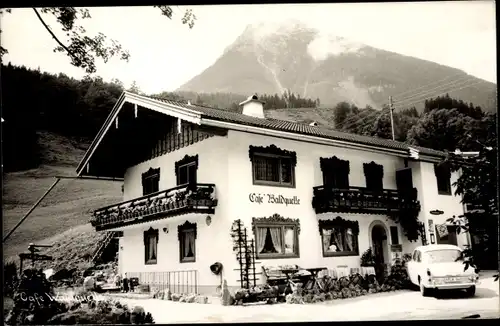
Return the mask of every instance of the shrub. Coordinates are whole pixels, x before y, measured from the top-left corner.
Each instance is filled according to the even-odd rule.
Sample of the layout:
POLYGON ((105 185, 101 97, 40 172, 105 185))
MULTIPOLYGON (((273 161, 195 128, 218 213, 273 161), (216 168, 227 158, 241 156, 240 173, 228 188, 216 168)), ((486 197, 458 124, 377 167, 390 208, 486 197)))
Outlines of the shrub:
POLYGON ((23 275, 15 291, 14 298, 14 307, 7 316, 5 323, 9 325, 31 325, 54 324, 64 325, 75 324, 150 324, 155 323, 150 313, 146 313, 142 307, 136 307, 132 310, 118 302, 110 300, 103 300, 95 301, 91 292, 79 291, 74 294, 74 300, 69 302, 61 302, 54 300, 55 296, 52 285, 46 280, 45 276, 41 271, 30 269, 24 271, 23 275))
POLYGON ((371 248, 368 248, 362 255, 360 259, 360 265, 363 267, 375 266, 375 261, 373 253, 371 248))
POLYGON ((13 262, 9 262, 5 264, 4 269, 4 296, 11 298, 13 298, 15 289, 17 286, 19 279, 17 273, 17 268, 15 263, 13 262))

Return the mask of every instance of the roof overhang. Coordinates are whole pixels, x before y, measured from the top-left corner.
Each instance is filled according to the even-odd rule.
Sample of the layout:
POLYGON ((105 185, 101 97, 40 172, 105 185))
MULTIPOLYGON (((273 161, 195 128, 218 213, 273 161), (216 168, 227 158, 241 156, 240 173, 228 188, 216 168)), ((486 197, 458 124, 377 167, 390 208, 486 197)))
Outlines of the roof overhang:
POLYGON ((95 152, 104 137, 117 118, 124 104, 127 103, 140 106, 157 112, 199 125, 201 120, 201 115, 199 112, 181 107, 168 103, 124 91, 119 98, 102 127, 86 152, 83 158, 77 168, 77 175, 80 176, 84 169, 89 163, 92 156, 95 152))
MULTIPOLYGON (((388 154, 404 158, 410 158, 414 159, 413 154, 410 150, 402 149, 393 149, 372 145, 362 144, 346 141, 325 138, 277 130, 257 127, 215 120, 206 118, 201 118, 201 124, 204 125, 228 129, 238 131, 264 135, 292 140, 312 143, 351 149, 368 151, 378 153, 388 154)), ((417 160, 435 163, 440 162, 444 158, 440 156, 426 155, 419 154, 417 160)))
POLYGON ((249 133, 257 134, 280 138, 350 149, 361 150, 377 153, 387 154, 408 159, 436 163, 441 162, 445 155, 423 153, 418 148, 410 147, 403 149, 390 148, 383 146, 365 144, 343 140, 320 137, 262 127, 256 127, 238 123, 222 121, 206 117, 198 111, 147 97, 124 91, 117 101, 111 112, 79 164, 77 168, 77 174, 80 176, 89 163, 96 150, 104 137, 110 128, 115 122, 124 104, 128 103, 145 108, 185 121, 198 125, 202 125, 249 133))

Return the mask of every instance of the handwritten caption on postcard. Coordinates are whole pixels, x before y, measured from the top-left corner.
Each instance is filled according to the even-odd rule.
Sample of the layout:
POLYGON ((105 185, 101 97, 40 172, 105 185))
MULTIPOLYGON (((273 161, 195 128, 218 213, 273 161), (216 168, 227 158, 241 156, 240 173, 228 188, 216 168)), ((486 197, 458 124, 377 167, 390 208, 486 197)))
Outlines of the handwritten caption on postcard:
POLYGON ((96 293, 89 294, 85 295, 86 294, 76 295, 60 294, 38 293, 34 293, 34 295, 29 295, 21 291, 19 297, 22 301, 26 301, 33 302, 39 305, 46 300, 49 301, 70 302, 74 301, 87 302, 93 300, 102 299, 104 297, 96 293))
POLYGON ((272 204, 283 204, 287 206, 290 205, 300 205, 300 199, 296 196, 290 197, 286 197, 282 195, 268 194, 249 193, 249 198, 250 202, 260 204, 265 204, 263 203, 272 204))

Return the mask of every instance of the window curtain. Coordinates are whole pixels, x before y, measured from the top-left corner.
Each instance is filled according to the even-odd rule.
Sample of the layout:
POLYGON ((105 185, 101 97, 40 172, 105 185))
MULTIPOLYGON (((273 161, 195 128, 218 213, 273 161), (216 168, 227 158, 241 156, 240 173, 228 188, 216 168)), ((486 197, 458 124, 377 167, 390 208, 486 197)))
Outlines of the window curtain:
POLYGON ((286 254, 295 252, 294 251, 295 243, 294 230, 293 228, 285 228, 285 252, 286 254))
POLYGON ((334 229, 332 233, 332 235, 334 238, 335 244, 337 247, 339 251, 344 251, 344 249, 342 241, 342 234, 341 230, 334 229))
POLYGON ((332 230, 328 229, 324 229, 322 230, 323 238, 323 247, 325 252, 329 250, 330 243, 332 234, 332 230))
POLYGON ((272 240, 274 247, 278 253, 283 253, 282 245, 281 228, 269 228, 272 240))
POLYGON ((354 247, 352 230, 349 227, 344 234, 345 238, 344 236, 346 246, 346 250, 349 251, 354 251, 354 247))
POLYGON ((193 251, 194 245, 194 233, 192 232, 185 232, 184 235, 184 257, 193 257, 194 255, 193 251))
POLYGON ((266 236, 267 230, 269 228, 261 227, 257 227, 257 238, 259 242, 258 243, 258 252, 261 253, 262 253, 263 249, 264 249, 266 236))
POLYGON ((155 260, 156 258, 156 241, 155 237, 149 237, 149 257, 147 257, 151 260, 155 260))

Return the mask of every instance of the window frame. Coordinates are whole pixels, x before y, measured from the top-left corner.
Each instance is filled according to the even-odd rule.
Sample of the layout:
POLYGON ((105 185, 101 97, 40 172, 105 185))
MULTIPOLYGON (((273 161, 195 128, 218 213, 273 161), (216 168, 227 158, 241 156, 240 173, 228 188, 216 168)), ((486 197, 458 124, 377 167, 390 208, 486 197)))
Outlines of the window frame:
POLYGON ((439 195, 443 195, 450 196, 452 195, 451 176, 451 172, 450 172, 448 167, 442 165, 436 164, 434 164, 434 170, 436 178, 437 191, 439 195), (442 186, 446 186, 443 189, 442 186))
POLYGON ((259 241, 257 229, 260 228, 267 228, 271 227, 276 228, 281 228, 282 248, 282 254, 278 253, 262 254, 255 250, 256 259, 277 259, 300 258, 299 236, 300 234, 300 223, 298 219, 292 219, 283 217, 278 214, 275 214, 267 218, 252 218, 252 227, 254 235, 255 243, 255 247, 258 247, 258 241, 259 241), (285 253, 285 228, 293 228, 294 236, 294 248, 293 253, 285 253))
POLYGON ((359 256, 359 225, 358 221, 353 221, 342 219, 339 215, 334 219, 322 219, 318 220, 318 224, 321 242, 322 253, 323 257, 355 256, 359 256), (353 234, 353 241, 354 249, 353 251, 331 252, 327 252, 324 247, 323 240, 323 230, 331 228, 339 228, 344 230, 351 229, 353 234))
POLYGON ((191 263, 196 262, 196 251, 197 229, 197 223, 191 223, 187 221, 183 224, 178 226, 178 233, 179 255, 179 263, 191 263), (192 250, 193 252, 193 257, 185 257, 183 253, 184 251, 184 241, 187 232, 194 232, 194 241, 192 250))
POLYGON ((349 190, 350 186, 350 182, 349 178, 350 170, 350 162, 347 160, 342 160, 335 156, 327 158, 320 157, 320 166, 322 173, 323 182, 323 186, 335 189, 349 190), (331 184, 328 181, 328 176, 332 177, 331 184), (346 184, 342 187, 338 186, 343 182, 346 184))
POLYGON ((145 230, 143 234, 144 248, 144 259, 145 265, 153 265, 157 264, 158 260, 158 247, 159 233, 158 229, 153 229, 151 226, 146 232, 145 230), (150 245, 149 247, 150 243, 149 239, 153 237, 156 241, 153 242, 156 250, 156 259, 148 259, 149 255, 150 245))
POLYGON ((271 145, 267 147, 263 147, 249 146, 249 155, 252 166, 252 181, 253 185, 268 186, 290 188, 296 188, 296 175, 295 171, 296 163, 296 153, 291 151, 285 150, 279 148, 274 145, 271 145), (267 159, 278 159, 279 163, 278 165, 279 171, 278 173, 279 177, 279 181, 258 180, 256 177, 257 173, 256 172, 257 166, 255 160, 253 160, 257 157, 267 159), (283 182, 282 163, 282 159, 290 160, 290 182, 283 182))
POLYGON ((197 184, 197 172, 199 163, 198 156, 199 155, 192 156, 186 155, 180 160, 175 162, 175 168, 176 182, 177 186, 183 186, 197 184), (181 174, 180 172, 182 168, 186 168, 187 169, 186 173, 188 181, 187 183, 180 183, 181 174), (190 169, 188 167, 190 166, 194 166, 194 180, 191 180, 189 173, 190 169))
POLYGON ((143 196, 147 196, 151 194, 153 194, 159 191, 160 173, 160 168, 155 169, 151 167, 151 168, 142 174, 142 182, 143 196), (147 188, 150 187, 150 189, 147 188))

